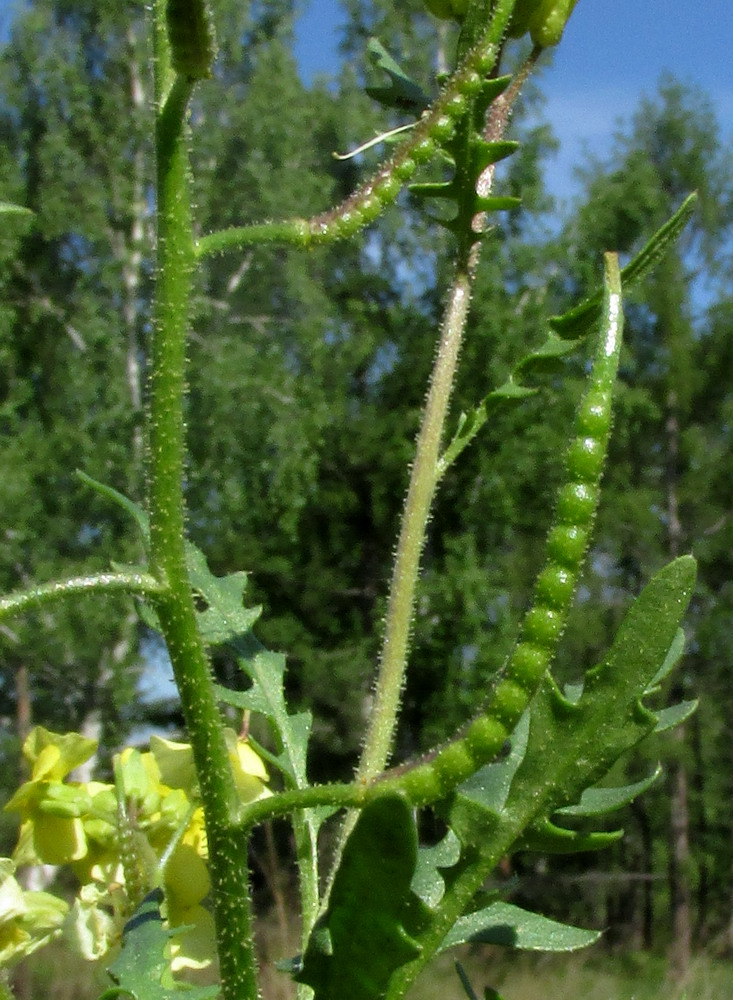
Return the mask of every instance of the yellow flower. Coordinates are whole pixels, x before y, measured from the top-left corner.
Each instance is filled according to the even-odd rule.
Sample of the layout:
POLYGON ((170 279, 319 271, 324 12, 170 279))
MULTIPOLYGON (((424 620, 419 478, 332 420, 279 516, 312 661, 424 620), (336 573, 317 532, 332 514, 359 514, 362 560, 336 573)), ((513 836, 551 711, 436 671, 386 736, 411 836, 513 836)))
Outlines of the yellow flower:
POLYGON ((19 812, 21 816, 21 834, 14 856, 17 862, 32 863, 63 864, 83 858, 87 851, 84 829, 80 816, 89 811, 91 802, 85 786, 72 783, 64 784, 63 780, 69 772, 89 758, 97 748, 95 742, 75 733, 61 735, 50 732, 42 727, 35 727, 25 741, 23 752, 31 767, 31 780, 23 784, 5 806, 6 810, 19 812))
POLYGON ((0 968, 13 964, 29 955, 59 934, 67 911, 66 903, 48 893, 23 890, 14 877, 15 864, 10 858, 0 858, 0 968))
POLYGON ((239 739, 232 729, 227 728, 224 732, 234 776, 235 783, 243 804, 272 794, 265 784, 268 780, 268 773, 261 758, 252 748, 246 740, 239 739))
POLYGON ((202 807, 195 810, 189 825, 165 866, 163 879, 165 894, 165 913, 170 927, 186 927, 187 929, 172 939, 170 949, 173 971, 184 969, 204 969, 211 965, 216 953, 214 924, 210 913, 202 904, 211 889, 207 864, 208 850, 202 807))
MULTIPOLYGON (((173 741, 153 735, 150 741, 150 748, 159 768, 162 781, 171 788, 184 790, 189 797, 198 798, 199 792, 191 745, 173 741)), ((236 786, 240 794, 242 802, 248 802, 271 794, 265 784, 269 778, 262 760, 246 740, 239 739, 233 729, 225 728, 224 733, 236 786)))
POLYGON ((169 915, 174 923, 182 923, 174 918, 175 913, 199 904, 209 893, 210 883, 207 865, 208 851, 203 814, 203 810, 199 807, 195 811, 188 827, 167 862, 163 875, 166 897, 169 907, 169 915))
POLYGON ((198 784, 191 745, 170 740, 153 734, 150 739, 150 751, 152 756, 157 764, 162 782, 173 789, 181 789, 191 796, 198 796, 198 784))

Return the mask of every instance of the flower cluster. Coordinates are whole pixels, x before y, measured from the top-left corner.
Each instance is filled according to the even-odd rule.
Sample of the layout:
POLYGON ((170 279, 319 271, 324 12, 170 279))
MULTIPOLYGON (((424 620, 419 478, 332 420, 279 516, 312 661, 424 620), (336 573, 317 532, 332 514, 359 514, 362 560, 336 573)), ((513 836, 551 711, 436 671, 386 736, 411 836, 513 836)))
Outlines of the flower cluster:
MULTIPOLYGON (((210 890, 206 832, 190 745, 152 736, 149 753, 128 747, 114 758, 114 783, 68 781, 70 773, 94 754, 97 744, 76 733, 60 735, 36 726, 22 748, 32 774, 4 807, 21 815, 21 828, 13 859, 0 860, 0 966, 23 957, 62 931, 78 952, 92 961, 105 955, 119 943, 124 923, 147 892, 158 887, 164 890, 167 924, 190 928, 171 940, 173 968, 201 969, 211 964, 214 954, 214 924, 205 902, 210 890), (14 879, 15 865, 69 865, 81 886, 71 907, 47 893, 23 892, 14 879)), ((231 730, 225 730, 232 771, 243 802, 268 795, 266 770, 259 756, 231 730)))

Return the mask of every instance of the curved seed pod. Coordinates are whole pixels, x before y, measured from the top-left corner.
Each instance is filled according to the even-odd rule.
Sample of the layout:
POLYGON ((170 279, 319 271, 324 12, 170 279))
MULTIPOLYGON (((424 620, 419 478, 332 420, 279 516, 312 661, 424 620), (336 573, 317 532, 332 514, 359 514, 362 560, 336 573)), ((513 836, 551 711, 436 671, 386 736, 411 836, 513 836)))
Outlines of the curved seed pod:
POLYGON ((211 69, 216 50, 213 27, 207 0, 167 0, 166 14, 172 66, 177 73, 191 79, 204 79, 211 77, 211 69))
POLYGON ((547 540, 547 561, 535 585, 533 605, 525 616, 518 642, 492 692, 483 713, 468 724, 459 737, 414 766, 388 773, 367 790, 367 798, 389 791, 401 791, 413 805, 425 805, 448 795, 455 787, 501 753, 507 739, 532 698, 548 668, 565 625, 588 544, 598 502, 600 482, 610 434, 613 390, 616 381, 623 326, 620 279, 616 255, 605 255, 606 278, 603 322, 588 385, 577 412, 574 431, 566 456, 567 481, 559 490, 554 523, 547 540))

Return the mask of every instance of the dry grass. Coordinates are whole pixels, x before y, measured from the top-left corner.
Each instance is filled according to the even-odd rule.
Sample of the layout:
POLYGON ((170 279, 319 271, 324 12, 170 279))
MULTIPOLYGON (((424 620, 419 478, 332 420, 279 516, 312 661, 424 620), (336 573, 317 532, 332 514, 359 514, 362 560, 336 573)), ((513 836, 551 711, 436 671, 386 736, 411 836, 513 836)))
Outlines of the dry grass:
MULTIPOLYGON (((482 947, 481 952, 465 949, 460 957, 478 997, 482 997, 486 985, 495 988, 505 1000, 733 1000, 733 963, 701 956, 696 959, 685 984, 669 981, 667 963, 661 958, 644 954, 609 955, 600 951, 574 955, 513 955, 482 947)), ((444 956, 417 982, 412 1000, 466 1000, 455 971, 452 957, 444 956)))

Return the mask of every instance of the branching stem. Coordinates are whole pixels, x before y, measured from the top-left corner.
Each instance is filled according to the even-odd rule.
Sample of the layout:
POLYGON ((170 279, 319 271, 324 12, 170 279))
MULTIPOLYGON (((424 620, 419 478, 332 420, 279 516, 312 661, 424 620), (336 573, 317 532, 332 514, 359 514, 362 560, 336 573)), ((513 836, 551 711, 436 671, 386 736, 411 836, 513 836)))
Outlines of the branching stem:
POLYGON ((93 574, 71 578, 40 585, 10 594, 0 599, 0 620, 23 612, 37 606, 46 604, 69 596, 86 593, 120 592, 150 597, 161 594, 165 588, 160 581, 150 574, 131 571, 93 574))

